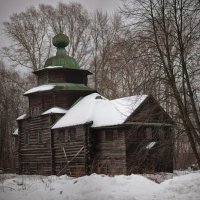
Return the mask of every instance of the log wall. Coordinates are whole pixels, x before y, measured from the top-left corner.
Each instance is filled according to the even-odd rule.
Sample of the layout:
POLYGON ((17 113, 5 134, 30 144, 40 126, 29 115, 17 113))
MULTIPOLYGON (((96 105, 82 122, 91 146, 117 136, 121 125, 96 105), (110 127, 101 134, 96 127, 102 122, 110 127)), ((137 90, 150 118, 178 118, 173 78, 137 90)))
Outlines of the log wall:
POLYGON ((73 71, 67 70, 64 72, 61 70, 50 70, 49 73, 49 82, 52 83, 61 83, 65 82, 72 83, 81 83, 87 85, 87 75, 81 71, 73 71))
POLYGON ((126 129, 126 154, 127 170, 127 174, 136 173, 152 173, 161 171, 170 172, 173 170, 173 159, 172 155, 173 147, 171 135, 172 135, 171 128, 169 127, 164 127, 144 126, 133 126, 126 129), (152 148, 147 148, 148 145, 153 142, 156 142, 152 148))
POLYGON ((50 122, 50 118, 47 114, 46 116, 39 116, 25 120, 21 121, 21 127, 19 135, 20 143, 19 151, 20 169, 20 173, 25 174, 37 174, 50 175, 52 172, 52 158, 51 141, 50 122))
POLYGON ((93 166, 93 172, 102 174, 101 173, 109 175, 126 174, 126 152, 125 137, 124 132, 120 127, 117 131, 117 129, 111 129, 95 130, 94 129, 93 134, 95 134, 95 154, 93 166))
POLYGON ((142 122, 151 122, 168 123, 173 124, 173 122, 171 118, 169 116, 159 104, 154 98, 150 97, 146 99, 144 103, 139 106, 137 110, 127 119, 127 121, 142 122))
POLYGON ((38 85, 48 84, 46 83, 50 82, 48 80, 48 71, 41 71, 39 76, 38 77, 38 85))
POLYGON ((53 148, 54 162, 54 166, 55 174, 58 175, 66 174, 77 177, 80 176, 87 174, 86 167, 86 158, 85 133, 85 127, 83 126, 75 126, 77 127, 73 127, 64 129, 53 130, 53 148), (69 160, 69 166, 67 163, 69 160), (73 133, 71 132, 76 131, 73 133))
POLYGON ((36 94, 38 95, 30 95, 29 98, 29 110, 30 116, 34 117, 39 115, 43 112, 55 106, 60 107, 67 109, 69 109, 79 98, 88 94, 92 92, 88 91, 90 92, 74 91, 65 91, 59 90, 61 91, 49 92, 43 93, 42 95, 36 94))

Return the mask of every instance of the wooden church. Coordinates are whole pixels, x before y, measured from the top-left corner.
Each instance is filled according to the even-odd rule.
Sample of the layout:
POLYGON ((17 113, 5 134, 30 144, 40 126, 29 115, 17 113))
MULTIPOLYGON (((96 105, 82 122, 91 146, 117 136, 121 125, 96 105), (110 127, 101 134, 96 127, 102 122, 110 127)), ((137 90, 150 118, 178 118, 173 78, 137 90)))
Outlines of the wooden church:
POLYGON ((87 86, 87 76, 91 74, 88 70, 81 69, 75 59, 67 55, 65 48, 69 42, 68 37, 61 33, 53 37, 53 44, 57 49, 56 56, 52 57, 47 60, 43 69, 33 72, 37 77, 37 87, 28 90, 24 95, 28 97, 29 101, 29 112, 21 116, 17 119, 18 125, 18 132, 15 132, 16 162, 16 169, 19 174, 27 174, 58 175, 67 174, 71 176, 78 176, 87 175, 93 173, 98 173, 110 175, 138 173, 148 173, 160 171, 172 172, 173 168, 173 122, 169 116, 152 96, 146 95, 140 95, 121 98, 119 99, 109 100, 99 94, 93 89, 87 86))

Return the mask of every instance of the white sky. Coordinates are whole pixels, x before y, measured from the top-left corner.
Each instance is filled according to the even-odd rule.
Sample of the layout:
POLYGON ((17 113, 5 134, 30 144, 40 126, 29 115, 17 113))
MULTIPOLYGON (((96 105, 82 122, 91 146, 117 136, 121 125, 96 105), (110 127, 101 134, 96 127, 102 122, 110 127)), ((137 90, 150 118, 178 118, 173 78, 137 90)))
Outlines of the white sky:
POLYGON ((121 2, 120 0, 0 0, 0 48, 9 44, 9 41, 3 33, 3 27, 2 23, 9 20, 9 16, 13 14, 18 12, 25 11, 27 7, 33 6, 31 5, 37 6, 41 3, 54 5, 56 6, 58 2, 66 2, 64 3, 71 2, 80 2, 83 6, 85 8, 90 11, 97 10, 95 9, 100 9, 104 10, 108 12, 111 12, 117 9, 121 2))

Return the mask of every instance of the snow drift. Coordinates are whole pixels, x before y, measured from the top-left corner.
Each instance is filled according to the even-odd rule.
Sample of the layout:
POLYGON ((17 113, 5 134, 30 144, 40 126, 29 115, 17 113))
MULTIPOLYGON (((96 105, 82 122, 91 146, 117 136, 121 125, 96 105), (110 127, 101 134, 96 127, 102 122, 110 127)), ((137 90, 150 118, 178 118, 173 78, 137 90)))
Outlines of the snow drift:
POLYGON ((120 176, 110 177, 103 175, 97 175, 95 174, 78 178, 73 178, 66 176, 57 177, 53 176, 46 177, 44 176, 37 176, 1 175, 0 178, 1 183, 0 186, 0 200, 12 200, 16 199, 25 200, 71 200, 138 200, 161 200, 165 199, 176 200, 199 200, 200 194, 200 173, 190 173, 190 174, 178 176, 172 179, 166 180, 160 184, 154 182, 140 175, 120 176))

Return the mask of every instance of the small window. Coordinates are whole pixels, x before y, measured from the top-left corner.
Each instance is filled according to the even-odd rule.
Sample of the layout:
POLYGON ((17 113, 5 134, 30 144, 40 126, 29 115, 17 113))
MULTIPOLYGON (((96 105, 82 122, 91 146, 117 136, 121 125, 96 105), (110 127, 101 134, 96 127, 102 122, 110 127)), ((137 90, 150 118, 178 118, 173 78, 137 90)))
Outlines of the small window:
POLYGON ((120 138, 120 134, 119 131, 115 130, 113 132, 113 139, 116 140, 120 138))
POLYGON ((29 144, 29 134, 27 133, 25 133, 25 144, 29 144))
POLYGON ((42 144, 42 132, 40 131, 38 131, 38 144, 42 144))
POLYGON ((31 112, 31 116, 34 117, 39 115, 40 111, 40 107, 32 107, 30 111, 31 112))
POLYGON ((57 141, 61 142, 65 142, 65 130, 64 129, 60 129, 57 133, 57 141))
POLYGON ((76 129, 74 128, 69 128, 68 131, 68 141, 74 141, 76 138, 76 129))
POLYGON ((59 132, 60 141, 63 142, 65 141, 65 130, 63 129, 62 128, 59 132))
POLYGON ((113 135, 113 139, 116 140, 119 138, 118 133, 114 132, 113 135))
POLYGON ((113 131, 111 128, 110 130, 106 130, 105 133, 105 140, 108 141, 112 141, 114 139, 113 135, 113 131))

